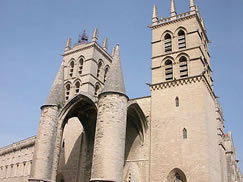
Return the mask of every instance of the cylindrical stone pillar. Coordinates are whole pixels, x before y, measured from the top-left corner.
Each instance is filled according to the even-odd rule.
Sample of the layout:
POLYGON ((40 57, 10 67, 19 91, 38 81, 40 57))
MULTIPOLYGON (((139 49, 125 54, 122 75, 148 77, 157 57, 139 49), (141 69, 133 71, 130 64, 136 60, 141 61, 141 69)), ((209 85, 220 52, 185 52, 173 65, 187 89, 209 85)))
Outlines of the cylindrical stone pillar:
POLYGON ((41 181, 50 182, 54 180, 52 180, 53 160, 54 156, 53 156, 56 143, 57 125, 57 121, 58 107, 54 105, 49 107, 49 105, 47 106, 43 106, 42 108, 39 126, 38 131, 37 139, 36 140, 34 153, 33 157, 33 161, 31 169, 30 177, 29 181, 32 182, 37 182, 41 181))
POLYGON ((127 103, 128 99, 124 94, 112 93, 103 93, 99 96, 98 109, 96 129, 94 149, 92 168, 91 181, 109 181, 122 182, 123 172, 124 159, 125 143, 126 125, 127 113, 127 103))

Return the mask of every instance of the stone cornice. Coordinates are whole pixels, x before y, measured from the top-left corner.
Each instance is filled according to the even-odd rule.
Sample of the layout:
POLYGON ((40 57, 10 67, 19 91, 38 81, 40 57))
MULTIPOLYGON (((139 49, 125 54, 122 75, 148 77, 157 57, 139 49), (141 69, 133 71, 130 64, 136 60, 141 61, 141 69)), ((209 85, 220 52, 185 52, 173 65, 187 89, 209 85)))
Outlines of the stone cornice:
POLYGON ((185 19, 190 19, 194 17, 196 17, 196 13, 188 12, 186 13, 182 13, 184 14, 176 15, 176 16, 163 19, 157 21, 157 22, 158 23, 151 26, 147 26, 153 30, 154 29, 156 29, 165 25, 172 24, 182 21, 187 20, 185 19), (185 15, 185 16, 178 18, 176 18, 180 16, 180 15, 185 15))
POLYGON ((96 42, 90 42, 86 44, 80 44, 84 46, 77 45, 75 46, 70 50, 63 53, 65 54, 62 54, 62 56, 66 56, 80 51, 88 49, 93 47, 98 51, 108 60, 110 61, 108 62, 112 62, 112 58, 100 45, 96 42), (80 48, 77 47, 80 46, 80 48))
POLYGON ((13 144, 7 146, 0 149, 0 156, 13 152, 26 148, 31 147, 35 145, 36 136, 32 136, 34 137, 31 137, 13 144))
POLYGON ((75 47, 80 46, 78 45, 74 47, 70 50, 66 52, 65 51, 63 55, 62 53, 62 56, 66 56, 80 51, 83 50, 88 49, 94 47, 94 42, 93 42, 86 44, 86 46, 83 46, 79 48, 75 49, 73 48, 77 48, 75 47))
POLYGON ((210 94, 214 101, 216 98, 216 97, 207 79, 204 74, 202 74, 200 75, 194 76, 181 79, 177 79, 170 81, 163 82, 159 83, 152 84, 148 84, 152 90, 154 90, 165 89, 182 85, 187 84, 192 84, 194 83, 203 81, 210 94))
POLYGON ((153 30, 166 25, 171 24, 178 23, 176 22, 182 21, 193 18, 193 17, 197 17, 196 18, 203 33, 208 43, 209 43, 208 37, 207 36, 205 27, 202 25, 202 21, 203 21, 199 14, 199 12, 195 11, 191 11, 189 12, 183 13, 175 16, 162 19, 158 20, 159 21, 154 22, 152 26, 147 26, 153 30))

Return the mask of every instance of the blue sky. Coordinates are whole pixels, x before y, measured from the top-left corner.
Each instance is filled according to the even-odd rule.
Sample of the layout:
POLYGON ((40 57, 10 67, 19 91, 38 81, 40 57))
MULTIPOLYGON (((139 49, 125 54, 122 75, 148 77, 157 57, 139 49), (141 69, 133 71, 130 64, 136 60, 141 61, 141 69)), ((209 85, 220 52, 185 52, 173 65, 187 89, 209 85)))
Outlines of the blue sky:
MULTIPOLYGON (((127 92, 130 98, 150 95, 149 87, 144 83, 151 83, 151 30, 146 26, 151 24, 152 9, 153 4, 157 4, 159 16, 169 17, 170 0, 124 0, 120 1, 110 0, 90 0, 86 1, 76 0, 0 0, 0 60, 1 64, 0 79, 0 113, 1 117, 0 138, 0 147, 34 135, 36 134, 40 115, 40 107, 45 101, 51 85, 62 59, 61 55, 68 37, 73 38, 73 43, 77 42, 79 34, 85 29, 90 37, 95 26, 99 29, 99 43, 103 42, 104 37, 108 37, 109 43, 109 51, 118 42, 121 47, 121 56, 127 92)), ((242 97, 243 89, 242 82, 243 74, 242 70, 243 66, 243 38, 241 34, 243 27, 243 1, 239 0, 197 0, 196 2, 205 21, 208 32, 208 37, 213 42, 209 45, 213 72, 215 94, 220 97, 220 102, 223 108, 225 121, 226 131, 232 131, 237 152, 241 167, 243 171, 243 141, 242 132, 243 126, 242 117, 243 101, 242 97)), ((177 12, 181 13, 189 10, 189 0, 176 0, 177 12)))

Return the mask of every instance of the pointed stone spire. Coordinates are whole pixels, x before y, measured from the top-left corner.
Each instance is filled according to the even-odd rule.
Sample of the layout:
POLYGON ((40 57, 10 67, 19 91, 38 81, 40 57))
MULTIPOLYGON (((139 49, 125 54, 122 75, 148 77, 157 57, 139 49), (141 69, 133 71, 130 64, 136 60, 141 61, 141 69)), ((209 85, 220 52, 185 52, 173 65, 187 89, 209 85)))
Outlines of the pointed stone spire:
POLYGON ((69 37, 66 43, 66 45, 64 51, 64 52, 70 50, 71 49, 71 45, 72 39, 70 38, 69 37))
POLYGON ((170 12, 171 16, 175 16, 177 14, 176 11, 175 1, 173 0, 171 0, 171 14, 170 12))
POLYGON ((45 104, 46 105, 56 105, 63 104, 64 102, 64 68, 63 63, 62 63, 60 68, 54 81, 51 88, 45 104))
POLYGON ((93 41, 97 41, 98 39, 98 30, 99 29, 95 28, 93 33, 92 40, 93 41))
POLYGON ((114 57, 115 50, 115 46, 114 48, 113 46, 111 56, 114 57))
POLYGON ((153 9, 152 22, 152 24, 155 24, 158 20, 157 8, 155 4, 154 3, 153 9))
POLYGON ((103 44, 103 46, 102 46, 105 51, 109 50, 108 49, 108 40, 109 39, 105 38, 103 44))
POLYGON ((195 1, 196 0, 190 0, 190 11, 192 11, 196 10, 195 1))
POLYGON ((112 64, 109 72, 108 75, 107 79, 105 83, 104 88, 101 94, 103 93, 112 92, 119 93, 125 95, 126 95, 124 83, 122 70, 120 62, 120 50, 119 45, 116 45, 115 51, 112 64))

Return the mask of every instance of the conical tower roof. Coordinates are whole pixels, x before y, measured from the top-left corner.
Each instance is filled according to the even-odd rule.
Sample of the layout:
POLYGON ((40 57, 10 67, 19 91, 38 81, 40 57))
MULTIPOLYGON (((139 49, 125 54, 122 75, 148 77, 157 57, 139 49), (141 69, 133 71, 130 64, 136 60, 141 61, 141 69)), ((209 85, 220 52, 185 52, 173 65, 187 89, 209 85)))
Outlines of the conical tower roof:
POLYGON ((112 64, 109 72, 108 75, 107 79, 105 83, 104 88, 101 94, 103 93, 114 92, 119 93, 125 95, 126 95, 124 83, 122 70, 120 62, 120 54, 119 45, 117 45, 115 49, 115 51, 112 64))
POLYGON ((45 103, 45 105, 58 105, 64 103, 64 67, 62 63, 60 67, 60 68, 54 81, 50 90, 49 94, 45 103))

